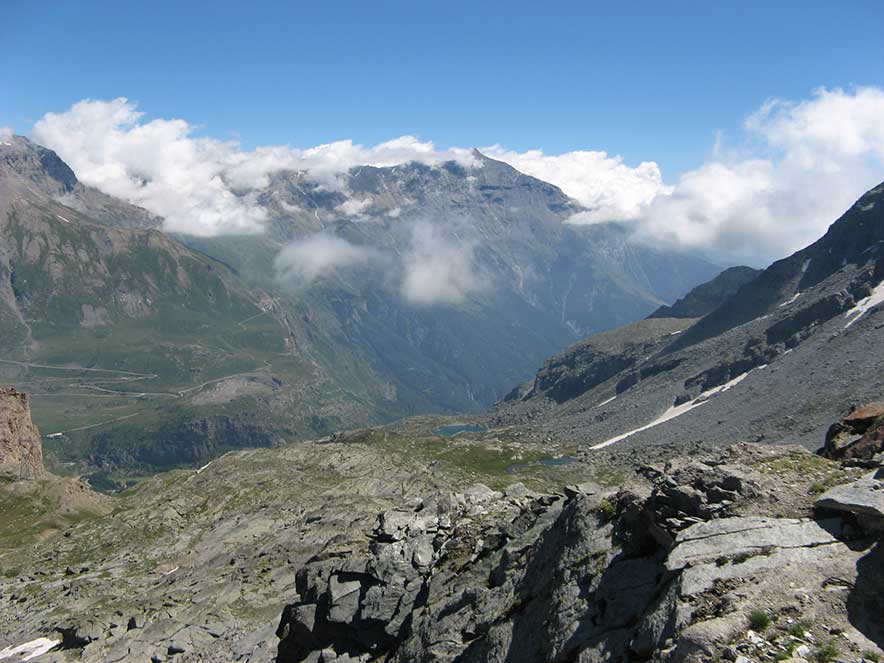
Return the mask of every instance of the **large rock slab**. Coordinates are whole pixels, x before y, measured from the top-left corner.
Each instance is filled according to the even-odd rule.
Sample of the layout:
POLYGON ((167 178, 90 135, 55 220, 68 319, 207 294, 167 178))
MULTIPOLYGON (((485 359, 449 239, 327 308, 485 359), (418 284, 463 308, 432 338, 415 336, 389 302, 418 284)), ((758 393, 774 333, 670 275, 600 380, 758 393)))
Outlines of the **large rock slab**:
POLYGON ((847 484, 836 486, 826 492, 816 500, 814 504, 815 508, 841 511, 884 519, 884 481, 873 478, 866 478, 847 484))
POLYGON ((665 563, 669 571, 716 561, 722 558, 763 555, 780 549, 791 549, 837 543, 837 539, 832 533, 838 525, 832 521, 817 521, 806 519, 788 519, 761 517, 737 517, 698 523, 679 533, 676 538, 676 546, 665 563))

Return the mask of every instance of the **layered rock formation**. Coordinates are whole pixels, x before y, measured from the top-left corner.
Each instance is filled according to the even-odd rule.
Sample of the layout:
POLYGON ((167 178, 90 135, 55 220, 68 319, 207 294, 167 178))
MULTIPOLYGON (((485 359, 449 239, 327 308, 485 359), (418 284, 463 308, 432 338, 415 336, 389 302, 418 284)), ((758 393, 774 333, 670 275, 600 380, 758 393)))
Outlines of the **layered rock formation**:
POLYGON ((698 661, 749 654, 753 658, 789 658, 800 646, 807 657, 833 632, 840 635, 836 646, 847 652, 873 651, 884 644, 884 627, 875 619, 884 609, 884 571, 877 532, 828 511, 814 519, 808 485, 785 485, 771 478, 820 463, 804 450, 740 446, 702 460, 676 459, 662 467, 646 467, 643 472, 651 482, 650 492, 624 490, 607 492, 590 483, 570 488, 562 495, 533 495, 517 485, 500 494, 479 485, 469 492, 421 502, 411 509, 381 513, 365 547, 357 542, 329 546, 298 572, 298 601, 285 608, 279 628, 279 661, 447 661, 520 662, 645 660, 698 661), (774 627, 758 634, 758 619, 774 627))
POLYGON ((47 473, 43 465, 41 440, 39 432, 31 420, 28 396, 10 387, 0 386, 0 478, 16 480, 32 480, 46 477, 47 473))

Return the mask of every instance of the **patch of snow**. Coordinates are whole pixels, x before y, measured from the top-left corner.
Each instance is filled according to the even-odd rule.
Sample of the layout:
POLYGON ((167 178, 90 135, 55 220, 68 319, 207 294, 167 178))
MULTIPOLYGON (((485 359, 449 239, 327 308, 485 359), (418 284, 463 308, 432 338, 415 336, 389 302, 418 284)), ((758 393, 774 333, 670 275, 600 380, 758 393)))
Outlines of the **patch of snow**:
POLYGON ((683 330, 677 330, 679 331, 675 331, 669 334, 671 336, 677 335, 681 333, 682 333, 683 330))
POLYGON ((57 218, 61 220, 66 223, 70 224, 71 222, 70 220, 58 214, 56 214, 57 218))
POLYGON ((706 403, 713 396, 727 391, 743 381, 751 372, 751 370, 723 384, 705 391, 693 400, 677 406, 672 406, 656 419, 648 424, 589 447, 594 450, 604 448, 638 433, 654 427, 660 424, 678 417, 706 403))
POLYGON ((780 308, 784 307, 794 302, 799 298, 802 293, 801 292, 797 292, 789 299, 780 304, 779 307, 780 308))
POLYGON ((801 271, 802 275, 806 272, 810 265, 812 261, 812 259, 806 259, 802 266, 801 271))
POLYGON ((45 436, 48 440, 49 439, 60 437, 64 434, 59 432, 58 432, 56 433, 48 434, 45 436))
POLYGON ((181 566, 177 566, 172 569, 161 574, 164 576, 167 576, 177 571, 180 567, 181 566))
POLYGON ((42 637, 17 646, 8 646, 0 651, 0 660, 8 659, 14 656, 20 656, 22 661, 28 661, 44 654, 61 644, 61 640, 42 637))
POLYGON ((884 281, 875 288, 869 296, 861 300, 851 309, 845 313, 845 318, 850 318, 843 328, 846 329, 862 317, 867 312, 879 304, 884 303, 884 281))
POLYGON ((211 465, 213 461, 210 461, 204 465, 196 470, 195 474, 199 475, 201 473, 211 465))
POLYGON ((600 403, 595 406, 596 408, 601 407, 613 401, 617 398, 617 395, 614 396, 600 403))

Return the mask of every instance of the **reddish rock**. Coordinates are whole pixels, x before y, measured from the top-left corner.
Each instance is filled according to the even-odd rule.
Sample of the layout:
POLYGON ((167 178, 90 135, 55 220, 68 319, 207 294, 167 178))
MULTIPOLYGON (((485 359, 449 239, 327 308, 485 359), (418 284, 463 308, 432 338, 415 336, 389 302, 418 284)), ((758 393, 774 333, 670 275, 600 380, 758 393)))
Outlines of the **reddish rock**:
POLYGON ((853 459, 870 461, 877 455, 884 452, 884 403, 870 403, 852 412, 836 423, 832 425, 827 433, 822 455, 828 458, 837 460, 846 459, 853 459))
POLYGON ((43 465, 41 440, 39 432, 31 419, 29 404, 27 395, 12 388, 0 386, 0 479, 34 479, 45 478, 48 474, 43 465))
MULTIPOLYGON (((884 403, 877 402, 868 404, 852 412, 841 421, 853 428, 864 426, 868 427, 877 419, 884 416, 884 403)), ((865 431, 856 431, 860 433, 865 431)))

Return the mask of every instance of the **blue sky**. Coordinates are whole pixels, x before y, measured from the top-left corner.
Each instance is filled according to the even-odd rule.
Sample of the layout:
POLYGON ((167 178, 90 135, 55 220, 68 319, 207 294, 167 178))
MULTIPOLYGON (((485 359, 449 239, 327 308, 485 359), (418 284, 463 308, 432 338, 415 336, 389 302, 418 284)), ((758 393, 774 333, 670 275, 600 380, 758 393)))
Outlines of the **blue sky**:
POLYGON ((442 146, 501 144, 516 151, 542 147, 546 153, 595 148, 622 155, 628 164, 654 159, 668 181, 707 158, 717 130, 736 134, 744 118, 770 97, 804 99, 817 87, 881 85, 884 74, 884 6, 879 2, 804 2, 444 3, 403 2, 305 3, 230 2, 196 3, 43 2, 14 0, 3 4, 3 60, 0 66, 0 123, 25 134, 46 111, 63 111, 79 99, 129 97, 150 117, 182 117, 215 138, 239 137, 245 147, 284 143, 305 147, 346 137, 368 145, 409 133, 442 146))

